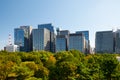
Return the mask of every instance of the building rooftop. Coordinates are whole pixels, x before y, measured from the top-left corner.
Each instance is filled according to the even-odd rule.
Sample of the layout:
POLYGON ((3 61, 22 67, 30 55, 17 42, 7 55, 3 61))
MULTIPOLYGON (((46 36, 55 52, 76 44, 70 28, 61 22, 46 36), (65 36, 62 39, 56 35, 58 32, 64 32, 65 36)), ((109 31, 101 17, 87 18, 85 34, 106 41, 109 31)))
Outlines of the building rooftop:
POLYGON ((69 35, 72 36, 83 36, 83 34, 81 33, 77 34, 73 33, 69 35))

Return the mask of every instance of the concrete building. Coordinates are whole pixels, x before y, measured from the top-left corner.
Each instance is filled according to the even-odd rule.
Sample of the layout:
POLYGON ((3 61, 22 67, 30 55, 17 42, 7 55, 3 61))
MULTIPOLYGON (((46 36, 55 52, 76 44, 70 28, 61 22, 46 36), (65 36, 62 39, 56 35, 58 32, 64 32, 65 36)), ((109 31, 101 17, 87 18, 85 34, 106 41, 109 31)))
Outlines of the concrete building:
POLYGON ((115 49, 114 51, 115 44, 114 46, 114 35, 113 31, 99 31, 101 32, 96 32, 95 46, 96 47, 95 52, 98 53, 114 53, 115 49))
POLYGON ((33 39, 33 51, 37 51, 42 50, 50 51, 50 31, 48 29, 44 28, 39 28, 41 29, 33 29, 32 33, 33 39))
POLYGON ((32 31, 32 27, 30 26, 20 26, 20 28, 15 28, 14 31, 14 44, 20 46, 20 51, 26 51, 27 52, 32 51, 32 33, 31 35, 32 31))
POLYGON ((78 50, 84 53, 85 51, 85 38, 83 34, 82 33, 80 34, 73 33, 75 34, 70 34, 69 37, 69 50, 73 49, 78 50))
POLYGON ((18 52, 19 50, 19 46, 17 45, 7 45, 6 47, 5 45, 5 49, 4 47, 5 51, 12 52, 18 52))
POLYGON ((44 29, 45 28, 49 30, 50 32, 50 50, 51 52, 55 52, 55 38, 56 36, 54 32, 54 28, 51 23, 47 24, 42 24, 38 25, 38 29, 44 29))

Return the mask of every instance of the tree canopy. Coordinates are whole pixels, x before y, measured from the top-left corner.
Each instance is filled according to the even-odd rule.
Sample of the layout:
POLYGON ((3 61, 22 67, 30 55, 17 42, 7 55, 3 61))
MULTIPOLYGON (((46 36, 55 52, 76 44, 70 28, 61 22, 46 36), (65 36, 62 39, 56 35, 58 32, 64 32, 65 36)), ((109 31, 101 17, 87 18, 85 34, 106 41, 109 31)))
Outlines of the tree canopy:
POLYGON ((30 52, 12 52, 0 51, 0 80, 16 80, 14 79, 21 80, 119 80, 120 78, 120 64, 116 57, 120 55, 116 54, 107 54, 109 53, 101 54, 93 54, 85 55, 85 54, 80 52, 80 51, 75 50, 71 50, 69 51, 63 51, 55 53, 47 52, 48 51, 30 52))

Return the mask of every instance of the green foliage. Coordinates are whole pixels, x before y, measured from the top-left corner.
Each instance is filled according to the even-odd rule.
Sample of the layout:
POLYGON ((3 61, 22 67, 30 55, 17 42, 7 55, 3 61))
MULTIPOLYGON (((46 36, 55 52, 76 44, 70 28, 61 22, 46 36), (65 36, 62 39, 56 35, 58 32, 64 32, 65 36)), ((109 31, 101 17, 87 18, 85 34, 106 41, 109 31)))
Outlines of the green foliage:
POLYGON ((102 54, 86 55, 76 50, 72 50, 68 51, 64 51, 58 52, 54 54, 50 52, 45 51, 33 52, 27 52, 29 53, 23 52, 12 52, 0 51, 0 80, 8 80, 12 79, 21 80, 120 80, 120 64, 116 58, 120 54, 111 54, 105 53, 107 54, 102 54))
POLYGON ((30 77, 35 73, 28 68, 29 67, 23 66, 19 65, 21 66, 15 66, 14 69, 14 73, 16 74, 17 78, 17 80, 23 80, 30 77))

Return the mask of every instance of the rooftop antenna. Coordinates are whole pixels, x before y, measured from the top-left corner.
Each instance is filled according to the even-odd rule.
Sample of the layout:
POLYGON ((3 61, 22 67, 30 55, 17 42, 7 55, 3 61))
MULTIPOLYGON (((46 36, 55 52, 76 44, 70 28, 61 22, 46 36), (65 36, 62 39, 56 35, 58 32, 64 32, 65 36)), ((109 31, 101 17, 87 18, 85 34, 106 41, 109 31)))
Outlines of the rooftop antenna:
POLYGON ((12 38, 10 33, 9 36, 9 40, 8 41, 9 45, 12 45, 12 38))

